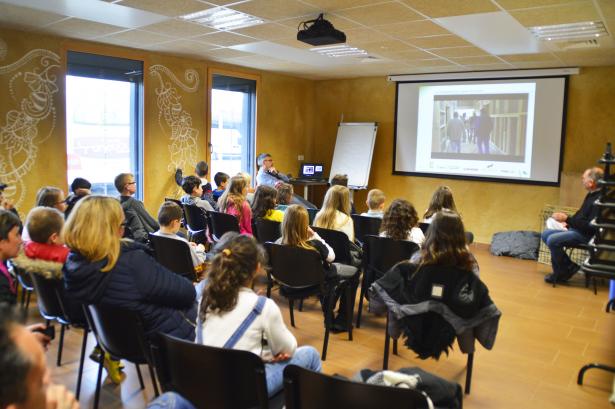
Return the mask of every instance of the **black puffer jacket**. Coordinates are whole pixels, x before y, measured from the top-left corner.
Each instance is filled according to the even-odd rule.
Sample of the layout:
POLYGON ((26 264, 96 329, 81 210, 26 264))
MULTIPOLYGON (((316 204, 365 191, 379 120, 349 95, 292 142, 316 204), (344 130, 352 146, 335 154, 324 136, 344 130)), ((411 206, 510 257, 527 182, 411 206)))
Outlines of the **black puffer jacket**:
POLYGON ((196 317, 195 288, 188 280, 166 269, 147 254, 145 247, 133 242, 123 242, 119 258, 113 269, 104 273, 100 271, 106 261, 91 263, 78 253, 74 252, 70 253, 63 269, 67 295, 85 304, 97 304, 121 308, 137 312, 143 321, 147 335, 160 332, 191 341, 195 339, 194 324, 196 317))

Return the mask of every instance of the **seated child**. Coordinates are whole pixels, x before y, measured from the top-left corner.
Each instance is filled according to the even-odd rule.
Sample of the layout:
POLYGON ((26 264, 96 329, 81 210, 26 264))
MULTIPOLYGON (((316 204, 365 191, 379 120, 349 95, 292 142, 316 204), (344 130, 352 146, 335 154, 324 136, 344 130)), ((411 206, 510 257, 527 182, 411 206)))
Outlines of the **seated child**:
POLYGON ((197 267, 204 263, 206 258, 204 245, 190 242, 183 238, 177 235, 180 228, 182 215, 182 209, 175 202, 166 201, 161 206, 158 213, 158 221, 161 229, 154 233, 156 236, 166 237, 186 242, 189 246, 194 267, 197 267))
POLYGON ((247 181, 243 176, 239 175, 231 177, 227 188, 224 193, 220 198, 218 202, 219 211, 225 213, 230 214, 237 217, 241 234, 245 234, 252 235, 252 214, 250 206, 246 200, 247 188, 247 181))
POLYGON ((414 242, 420 246, 424 243, 425 237, 422 231, 418 226, 418 215, 413 205, 405 199, 395 199, 388 207, 384 215, 380 230, 380 236, 391 238, 397 240, 404 240, 414 242))
POLYGON ((368 207, 368 212, 361 213, 361 216, 365 216, 379 218, 383 219, 384 213, 384 208, 385 198, 384 194, 381 190, 377 189, 373 189, 368 192, 366 203, 368 207))
POLYGON ((210 203, 206 200, 202 199, 203 190, 201 183, 201 179, 195 176, 186 176, 183 181, 182 188, 186 194, 179 199, 184 204, 195 205, 207 211, 212 211, 214 210, 210 203))
POLYGON ((279 222, 281 223, 284 217, 284 212, 275 209, 277 192, 274 188, 268 185, 260 185, 256 190, 252 207, 253 219, 262 218, 268 220, 279 222))
POLYGON ((214 176, 214 181, 216 185, 216 189, 212 191, 213 200, 217 203, 219 197, 223 194, 227 184, 229 177, 229 175, 223 172, 217 172, 214 176))
MULTIPOLYGON (((330 186, 341 186, 348 187, 348 183, 349 177, 345 174, 336 174, 331 178, 330 182, 330 186)), ((350 200, 350 214, 356 214, 356 209, 352 200, 350 200)))
POLYGON ((284 212, 289 205, 290 205, 293 198, 294 192, 293 186, 290 184, 281 181, 276 183, 275 187, 277 191, 277 196, 276 200, 277 204, 276 209, 284 212))
POLYGON ((10 306, 16 304, 17 294, 17 281, 14 276, 10 273, 6 263, 10 259, 12 259, 18 255, 22 242, 21 236, 22 230, 22 225, 20 220, 13 212, 4 209, 0 209, 0 303, 8 303, 10 306))

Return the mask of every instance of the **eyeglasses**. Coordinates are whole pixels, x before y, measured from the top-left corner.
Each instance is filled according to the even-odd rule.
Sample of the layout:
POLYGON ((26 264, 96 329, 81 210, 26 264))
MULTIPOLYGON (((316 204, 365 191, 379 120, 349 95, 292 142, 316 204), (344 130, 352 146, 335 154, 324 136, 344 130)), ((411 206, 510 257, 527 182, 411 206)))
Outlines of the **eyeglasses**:
POLYGON ((273 159, 269 158, 271 159, 266 159, 262 161, 264 162, 273 162, 273 159))
POLYGON ((138 183, 135 181, 131 182, 126 183, 126 185, 130 185, 138 183))

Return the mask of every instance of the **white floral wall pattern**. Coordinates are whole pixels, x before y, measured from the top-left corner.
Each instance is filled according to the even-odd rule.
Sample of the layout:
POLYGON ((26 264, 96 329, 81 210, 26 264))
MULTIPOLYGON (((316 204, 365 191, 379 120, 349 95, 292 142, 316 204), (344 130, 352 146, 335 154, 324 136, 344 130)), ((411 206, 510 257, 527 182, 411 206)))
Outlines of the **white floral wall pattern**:
POLYGON ((157 103, 159 110, 158 121, 162 131, 169 135, 170 141, 168 147, 170 155, 170 161, 168 165, 168 171, 174 173, 176 168, 180 168, 184 170, 189 169, 197 163, 197 142, 199 131, 193 127, 191 114, 182 106, 180 94, 178 88, 187 93, 195 93, 199 85, 199 75, 194 69, 187 69, 184 75, 186 83, 182 83, 165 65, 152 65, 149 70, 150 75, 158 79, 159 83, 156 89, 157 103))
MULTIPOLYGON (((56 122, 56 112, 54 98, 58 91, 57 76, 60 65, 60 56, 52 51, 43 49, 34 49, 25 54, 18 60, 7 65, 0 65, 0 83, 7 83, 5 106, 8 106, 5 113, 0 113, 0 181, 9 185, 4 194, 18 207, 23 204, 27 188, 23 178, 32 168, 36 160, 39 146, 52 135, 56 122)), ((7 50, 6 43, 0 40, 0 61, 6 57, 7 50)))

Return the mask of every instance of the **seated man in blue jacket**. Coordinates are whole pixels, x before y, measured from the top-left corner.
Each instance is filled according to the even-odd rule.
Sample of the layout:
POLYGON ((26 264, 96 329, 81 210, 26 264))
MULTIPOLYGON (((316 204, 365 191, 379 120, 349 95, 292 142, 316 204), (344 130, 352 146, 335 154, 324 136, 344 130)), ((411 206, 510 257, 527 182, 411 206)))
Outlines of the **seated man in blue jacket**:
POLYGON ((565 213, 559 212, 554 213, 551 217, 562 226, 562 229, 547 229, 542 234, 542 239, 550 249, 553 272, 545 276, 546 283, 566 282, 579 270, 580 266, 572 262, 564 250, 565 246, 570 246, 588 243, 595 233, 595 228, 589 224, 597 216, 597 207, 592 204, 599 198, 598 180, 603 177, 603 170, 595 167, 584 171, 582 178, 583 186, 588 192, 580 208, 574 215, 570 216, 565 213))

